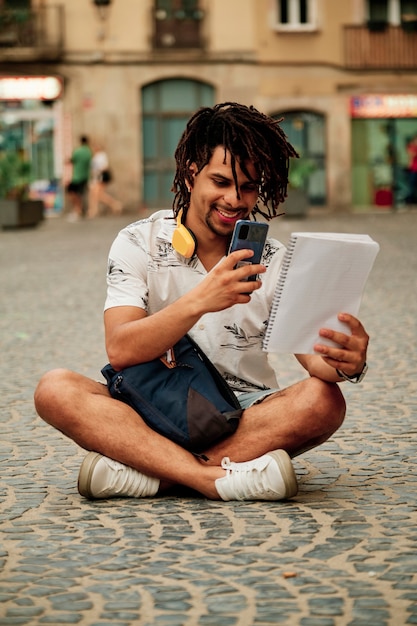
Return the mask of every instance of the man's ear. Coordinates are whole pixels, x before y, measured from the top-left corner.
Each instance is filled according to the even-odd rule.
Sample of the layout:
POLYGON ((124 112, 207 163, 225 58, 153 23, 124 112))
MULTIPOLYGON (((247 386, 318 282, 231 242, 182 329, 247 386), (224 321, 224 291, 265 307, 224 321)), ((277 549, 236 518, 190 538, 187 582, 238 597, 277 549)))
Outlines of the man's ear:
POLYGON ((189 182, 191 187, 193 187, 194 183, 194 179, 197 174, 198 170, 196 163, 191 163, 188 168, 187 177, 188 182, 189 182))

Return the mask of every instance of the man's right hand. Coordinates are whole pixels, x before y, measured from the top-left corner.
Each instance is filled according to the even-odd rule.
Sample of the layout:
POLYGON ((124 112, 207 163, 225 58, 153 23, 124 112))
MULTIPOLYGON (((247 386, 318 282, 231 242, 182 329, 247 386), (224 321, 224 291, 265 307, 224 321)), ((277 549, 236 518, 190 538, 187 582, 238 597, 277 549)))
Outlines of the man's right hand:
POLYGON ((224 310, 236 304, 244 304, 250 301, 252 293, 261 287, 262 283, 261 280, 249 281, 247 280, 249 276, 263 274, 266 270, 266 266, 259 264, 249 264, 235 269, 236 265, 244 259, 250 258, 253 254, 252 250, 246 249, 233 252, 223 259, 211 270, 203 281, 190 292, 203 309, 201 314, 224 310))

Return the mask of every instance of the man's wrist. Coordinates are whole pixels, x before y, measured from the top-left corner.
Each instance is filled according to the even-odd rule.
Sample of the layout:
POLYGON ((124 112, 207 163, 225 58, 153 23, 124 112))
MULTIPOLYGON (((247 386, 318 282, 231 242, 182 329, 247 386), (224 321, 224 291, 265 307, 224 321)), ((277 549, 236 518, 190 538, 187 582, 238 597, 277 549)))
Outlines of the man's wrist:
POLYGON ((351 383, 356 384, 361 382, 365 376, 368 370, 368 366, 366 362, 365 362, 363 367, 361 371, 353 375, 349 375, 345 374, 342 370, 336 369, 336 371, 340 378, 346 380, 351 383))

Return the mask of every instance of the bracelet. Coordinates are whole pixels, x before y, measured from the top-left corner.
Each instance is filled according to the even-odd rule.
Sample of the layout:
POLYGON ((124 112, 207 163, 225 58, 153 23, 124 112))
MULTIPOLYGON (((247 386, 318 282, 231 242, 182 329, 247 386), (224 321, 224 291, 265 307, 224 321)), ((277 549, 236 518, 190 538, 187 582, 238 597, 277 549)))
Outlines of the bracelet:
POLYGON ((338 369, 336 369, 337 374, 343 379, 354 384, 360 383, 362 381, 366 374, 368 370, 368 366, 366 362, 360 372, 350 376, 346 374, 342 371, 338 369))

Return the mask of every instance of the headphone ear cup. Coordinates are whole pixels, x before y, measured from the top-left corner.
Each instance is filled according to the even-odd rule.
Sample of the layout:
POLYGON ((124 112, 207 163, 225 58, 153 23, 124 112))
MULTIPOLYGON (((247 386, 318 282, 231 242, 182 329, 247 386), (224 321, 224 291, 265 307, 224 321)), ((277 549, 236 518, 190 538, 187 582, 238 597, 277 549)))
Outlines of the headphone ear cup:
POLYGON ((172 239, 172 244, 175 250, 180 254, 186 258, 191 258, 195 252, 197 248, 197 241, 195 235, 181 223, 175 228, 172 239))

